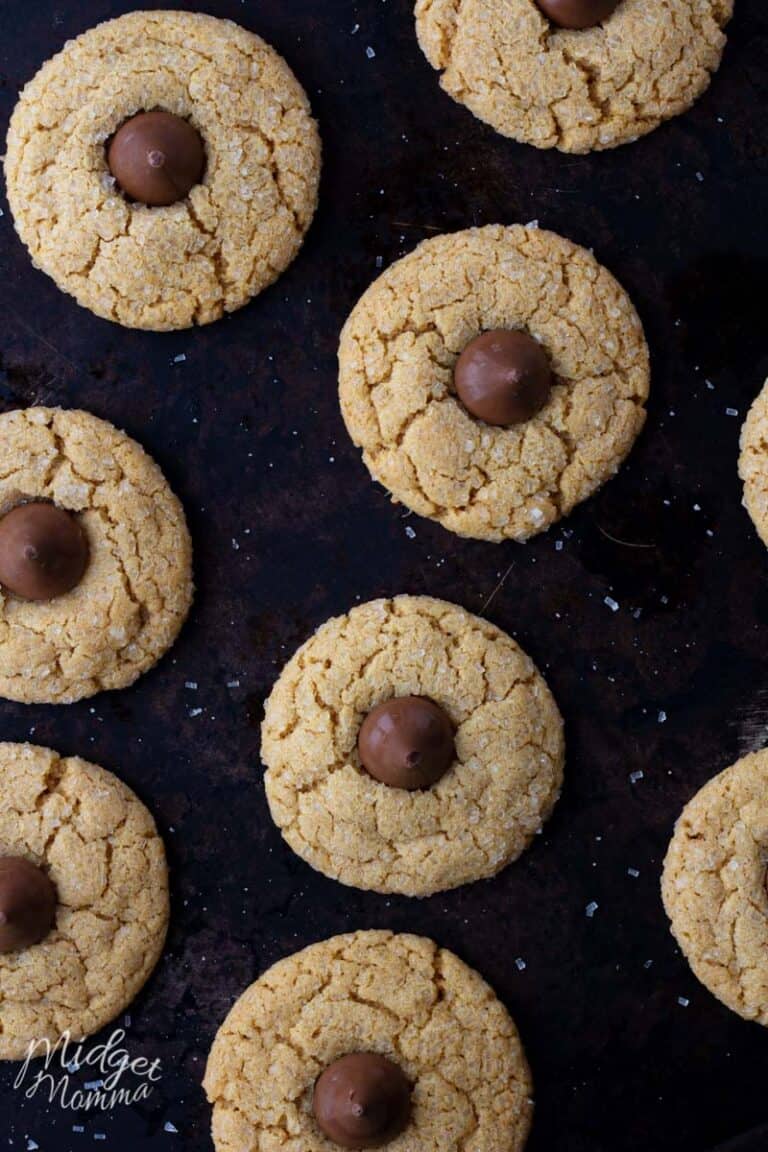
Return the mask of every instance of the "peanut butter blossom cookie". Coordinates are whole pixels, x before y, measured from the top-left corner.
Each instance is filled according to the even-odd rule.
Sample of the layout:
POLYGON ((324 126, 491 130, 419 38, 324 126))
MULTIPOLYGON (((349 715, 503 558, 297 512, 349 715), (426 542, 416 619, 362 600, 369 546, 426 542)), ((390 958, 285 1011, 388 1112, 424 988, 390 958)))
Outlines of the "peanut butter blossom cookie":
POLYGON ((746 756, 711 780, 690 801, 679 818, 665 861, 662 887, 664 902, 673 933, 698 979, 722 1002, 743 1017, 768 1026, 768 890, 765 883, 768 860, 768 749, 746 756))
POLYGON ((182 508, 159 469, 138 444, 108 423, 82 411, 30 407, 0 415, 0 442, 4 448, 0 485, 0 695, 24 703, 69 703, 105 689, 123 688, 156 663, 175 640, 192 601, 191 544, 182 508))
MULTIPOLYGON (((24 1058, 32 1041, 56 1041, 67 1030, 77 1041, 101 1028, 125 1009, 147 980, 162 952, 169 915, 167 872, 163 845, 150 814, 132 791, 110 772, 77 758, 62 758, 51 750, 27 744, 1 743, 0 752, 0 1059, 13 1060, 24 1058)), ((33 1054, 45 1054, 42 1042, 33 1054)))
POLYGON ((241 996, 220 1028, 209 1057, 204 1086, 213 1107, 213 1138, 217 1152, 289 1149, 299 1152, 331 1152, 338 1148, 388 1148, 395 1152, 461 1152, 462 1148, 488 1152, 522 1152, 532 1117, 531 1078, 516 1026, 485 980, 451 953, 422 937, 370 931, 340 936, 312 946, 276 964, 241 996))
POLYGON ((495 874, 520 855, 551 812, 562 784, 564 749, 561 716, 543 678, 519 646, 498 628, 454 605, 426 597, 399 597, 367 603, 323 625, 289 661, 267 701, 262 737, 266 790, 272 815, 289 845, 313 867, 348 885, 388 893, 423 896, 495 874))
POLYGON ((768 546, 768 380, 753 403, 742 428, 740 445, 739 474, 744 486, 743 501, 762 541, 768 546))
POLYGON ((274 281, 296 256, 316 208, 320 166, 320 140, 304 91, 282 58, 257 36, 228 21, 190 12, 135 12, 102 24, 68 43, 23 90, 10 124, 5 165, 8 194, 17 229, 36 265, 95 314, 134 328, 170 330, 208 323, 240 307, 274 281))
POLYGON ((709 85, 711 76, 718 68, 726 40, 723 30, 733 12, 733 0, 505 0, 417 0, 415 9, 418 40, 431 65, 440 72, 443 89, 500 133, 537 147, 580 153, 615 147, 650 132, 662 122, 687 110, 709 85))
POLYGON ((491 226, 430 239, 385 272, 364 294, 345 325, 340 342, 340 401, 346 425, 372 476, 390 490, 392 498, 460 535, 490 540, 527 539, 565 515, 615 473, 643 427, 649 386, 649 358, 641 323, 625 291, 589 252, 550 232, 531 226, 491 226))

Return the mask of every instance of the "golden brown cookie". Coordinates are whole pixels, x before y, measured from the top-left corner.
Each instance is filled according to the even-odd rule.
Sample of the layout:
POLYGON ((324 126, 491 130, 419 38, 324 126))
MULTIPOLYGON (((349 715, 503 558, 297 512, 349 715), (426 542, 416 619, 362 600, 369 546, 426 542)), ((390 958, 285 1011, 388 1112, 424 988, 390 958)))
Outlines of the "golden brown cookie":
POLYGON ((103 690, 126 687, 157 662, 175 640, 192 601, 191 544, 182 507, 158 467, 137 443, 108 423, 82 411, 32 407, 0 415, 1 466, 0 471, 0 516, 26 501, 45 500, 75 514, 87 537, 91 557, 82 580, 72 591, 48 601, 26 601, 0 587, 0 695, 24 703, 69 703, 103 690))
POLYGON ((110 772, 77 758, 63 758, 47 748, 3 742, 0 746, 0 857, 20 856, 43 868, 57 889, 56 925, 41 942, 18 952, 0 954, 0 1059, 22 1059, 32 1039, 55 1042, 66 1029, 78 1040, 98 1030, 125 1009, 147 980, 162 952, 169 916, 168 887, 164 847, 151 815, 131 790, 110 772))
POLYGON ((450 603, 426 597, 401 596, 364 604, 324 624, 287 663, 267 702, 261 738, 266 790, 272 816, 290 847, 313 867, 345 884, 378 892, 422 896, 494 875, 521 854, 549 815, 561 790, 564 750, 561 716, 542 676, 517 644, 495 626, 450 603), (362 768, 356 745, 361 725, 369 711, 385 699, 409 695, 427 697, 446 711, 455 729, 456 758, 449 772, 431 788, 409 792, 377 781, 362 768))
POLYGON ((623 0, 599 25, 583 29, 556 27, 533 0, 417 0, 415 11, 418 40, 431 65, 441 73, 440 82, 445 91, 502 134, 537 147, 580 153, 617 146, 650 132, 662 122, 687 110, 709 85, 712 73, 718 68, 726 40, 723 30, 733 12, 733 0, 623 0))
POLYGON ((743 502, 763 542, 768 546, 768 380, 755 399, 742 428, 740 442, 739 474, 744 486, 743 502))
POLYGON ((346 425, 372 476, 390 490, 393 499, 460 535, 490 540, 527 539, 567 514, 616 472, 644 425, 650 363, 641 323, 626 292, 589 252, 553 233, 530 226, 491 226, 428 239, 374 282, 355 307, 342 332, 339 354, 341 406, 346 425), (537 340, 549 356, 556 382, 546 405, 527 422, 511 427, 495 427, 473 418, 456 396, 453 374, 460 354, 479 333, 496 329, 522 329, 537 340))
POLYGON ((10 123, 5 168, 8 195, 16 226, 35 263, 90 311, 129 327, 168 331, 208 323, 240 307, 274 281, 296 256, 315 211, 320 168, 320 141, 305 92, 281 57, 259 37, 228 21, 184 11, 138 11, 100 25, 67 44, 24 89, 10 123), (183 200, 167 207, 147 207, 122 196, 107 165, 105 146, 125 121, 137 114, 160 109, 188 120, 203 138, 207 162, 204 177, 183 200))
POLYGON ((522 1152, 532 1118, 531 1077, 515 1024, 483 978, 452 954, 424 938, 372 930, 337 937, 312 946, 274 965, 238 999, 218 1032, 208 1060, 204 1086, 213 1108, 213 1138, 217 1152, 236 1152, 257 1148, 262 1152, 333 1152, 335 1146, 322 1135, 312 1115, 313 1086, 327 1064, 350 1052, 372 1051, 390 1058, 404 1070, 412 1085, 412 1116, 408 1128, 387 1146, 393 1152, 522 1152))
POLYGON ((745 1018, 768 1026, 768 894, 765 875, 768 864, 768 749, 744 757, 710 781, 688 803, 677 822, 664 865, 662 892, 672 931, 697 978, 723 1003, 745 1018))

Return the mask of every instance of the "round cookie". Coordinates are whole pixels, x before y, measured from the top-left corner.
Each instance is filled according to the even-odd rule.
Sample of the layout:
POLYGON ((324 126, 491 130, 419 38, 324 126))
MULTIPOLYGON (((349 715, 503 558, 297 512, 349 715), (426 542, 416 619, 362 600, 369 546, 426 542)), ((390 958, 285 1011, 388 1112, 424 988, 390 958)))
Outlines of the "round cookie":
MULTIPOLYGON (((76 1040, 96 1032, 126 1008, 144 984, 161 956, 169 917, 167 870, 163 844, 150 814, 132 791, 110 772, 77 758, 62 758, 51 750, 27 744, 0 743, 0 856, 20 856, 43 868, 55 886, 58 899, 54 929, 39 943, 18 952, 0 954, 0 1059, 23 1059, 32 1040, 55 1042, 66 1029, 76 1040)), ((44 1054, 44 1045, 37 1046, 34 1055, 44 1054)))
POLYGON ((417 0, 415 11, 418 40, 431 65, 441 73, 440 84, 448 94, 502 134, 537 147, 579 153, 610 148, 634 140, 688 109, 706 89, 719 64, 726 41, 723 30, 733 12, 733 0, 622 0, 599 25, 584 29, 562 28, 551 22, 534 0, 417 0))
POLYGON ((394 1152, 448 1152, 459 1148, 522 1152, 532 1120, 531 1077, 515 1024, 486 982, 454 955, 425 938, 382 931, 365 931, 337 937, 312 946, 274 965, 238 999, 218 1032, 208 1060, 204 1086, 213 1108, 213 1139, 217 1152, 240 1152, 243 1148, 282 1149, 289 1152, 332 1152, 337 1146, 323 1136, 312 1115, 313 1085, 326 1066, 353 1051, 374 1051, 398 1063, 412 1084, 412 1115, 408 1128, 386 1146, 394 1152))
POLYGON ((295 257, 315 212, 320 169, 320 141, 305 92, 281 57, 259 37, 226 20, 182 11, 137 12, 103 23, 70 42, 25 86, 10 123, 5 164, 8 197, 18 232, 36 264, 77 301, 100 316, 134 328, 170 330, 208 323, 238 308, 273 282, 295 257), (184 199, 166 207, 148 207, 124 197, 108 167, 106 145, 123 124, 137 113, 163 110, 189 121, 203 139, 206 155, 205 174, 184 199))
POLYGON ((745 1018, 768 1026, 768 892, 765 885, 768 860, 768 749, 744 757, 710 781, 688 803, 677 822, 664 865, 662 895, 672 931, 697 978, 723 1003, 745 1018))
POLYGON ((588 251, 554 234, 531 226, 490 226, 429 239, 386 271, 362 296, 343 329, 339 350, 341 406, 346 425, 373 478, 383 484, 396 500, 460 535, 497 541, 509 538, 523 540, 551 526, 616 472, 643 426, 649 385, 649 357, 640 320, 625 291, 588 251), (548 354, 555 380, 546 404, 527 421, 511 427, 492 426, 473 417, 456 396, 454 371, 463 350, 483 331, 520 328, 536 339, 548 354))
POLYGON ((744 486, 743 502, 763 542, 768 546, 768 380, 753 402, 741 431, 740 443, 739 474, 744 486))
POLYGON ((26 501, 47 500, 75 514, 88 539, 90 557, 83 578, 70 592, 47 601, 26 601, 0 588, 0 696, 24 703, 69 703, 103 690, 126 687, 157 662, 175 640, 192 601, 191 544, 182 507, 158 467, 137 443, 108 423, 82 411, 32 407, 0 415, 0 440, 3 446, 3 467, 0 479, 0 516, 26 501))
POLYGON ((271 813, 289 846, 314 868, 343 883, 363 889, 421 897, 494 875, 521 854, 549 815, 560 793, 564 756, 561 715, 543 678, 519 646, 498 628, 454 605, 427 597, 400 596, 361 605, 323 625, 288 662, 267 700, 261 738, 266 790, 271 813), (429 698, 447 713, 455 729, 456 757, 449 771, 430 788, 411 792, 377 781, 361 767, 356 741, 366 715, 385 699, 410 695, 429 698))

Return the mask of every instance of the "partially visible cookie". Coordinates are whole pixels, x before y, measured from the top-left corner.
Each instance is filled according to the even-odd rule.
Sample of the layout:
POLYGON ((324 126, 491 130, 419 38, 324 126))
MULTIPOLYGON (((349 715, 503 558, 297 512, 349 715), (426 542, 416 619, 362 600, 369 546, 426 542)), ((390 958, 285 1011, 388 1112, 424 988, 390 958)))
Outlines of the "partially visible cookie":
MULTIPOLYGON (((290 847, 313 867, 345 884, 378 892, 422 896, 494 875, 521 854, 550 814, 561 788, 564 754, 562 720, 549 689, 529 657, 502 630, 455 605, 427 597, 401 596, 364 604, 324 624, 287 663, 267 702, 262 730, 262 757, 266 765, 265 786, 272 816, 290 847), (366 718, 381 704, 407 697, 430 701, 446 715, 456 741, 448 768, 432 786, 391 786, 362 766, 360 738, 366 718)), ((397 731, 398 719, 384 720, 397 731)))
POLYGON ((695 975, 717 998, 744 1018, 768 1025, 768 891, 765 884, 768 865, 768 749, 744 757, 708 782, 689 802, 677 822, 664 865, 662 888, 664 902, 673 932, 695 975))
POLYGON ((742 428, 740 442, 739 475, 744 485, 743 502, 763 542, 768 546, 768 380, 753 402, 742 428))
POLYGON ((505 0, 416 0, 415 13, 419 44, 433 67, 441 72, 440 82, 445 91, 502 134, 537 147, 580 153, 614 147, 650 132, 662 122, 687 110, 707 88, 720 62, 726 39, 723 30, 733 12, 733 0, 568 0, 505 0), (545 13, 581 15, 587 26, 561 27, 545 13))
POLYGON ((490 226, 429 239, 378 277, 356 305, 342 332, 339 354, 341 406, 346 425, 372 476, 390 490, 393 499, 460 535, 490 540, 527 539, 566 515, 617 471, 643 426, 649 386, 649 356, 640 320, 626 292, 591 253, 551 232, 531 226, 490 226), (539 344, 549 362, 552 382, 542 407, 532 409, 523 421, 501 427, 471 413, 457 394, 455 373, 463 353, 481 333, 517 331, 539 344))
MULTIPOLYGON (((175 640, 192 601, 191 544, 182 507, 156 464, 135 441, 108 423, 83 411, 32 407, 0 415, 1 466, 0 471, 0 540, 5 540, 5 519, 27 504, 52 505, 69 514, 86 537, 89 557, 83 576, 72 589, 50 599, 25 599, 0 582, 0 695, 24 703, 69 703, 103 690, 126 687, 157 662, 175 640)), ((3 573, 14 565, 1 563, 3 573)))
MULTIPOLYGON (((169 916, 168 886, 164 847, 151 815, 133 792, 112 773, 78 758, 63 758, 48 749, 26 744, 1 743, 0 748, 0 863, 20 858, 41 870, 56 888, 55 922, 40 942, 13 951, 0 950, 0 1059, 23 1059, 32 1040, 56 1042, 66 1029, 78 1040, 100 1029, 127 1007, 146 981, 162 953, 169 916)), ((0 877, 0 902, 18 906, 0 877)), ((33 1054, 45 1054, 42 1043, 33 1054)))
POLYGON ((462 1149, 490 1152, 522 1152, 532 1118, 531 1076, 515 1024, 485 981, 454 955, 422 937, 369 930, 336 937, 310 947, 274 965, 238 999, 217 1034, 208 1062, 203 1086, 213 1107, 213 1139, 217 1152, 241 1152, 245 1149, 328 1152, 339 1146, 324 1136, 313 1115, 313 1091, 318 1077, 334 1062, 351 1053, 369 1052, 383 1055, 403 1070, 411 1086, 411 1115, 407 1128, 386 1146, 394 1152, 457 1152, 462 1149))
POLYGON ((24 88, 9 127, 5 168, 9 201, 18 232, 36 264, 77 301, 100 316, 137 329, 168 330, 209 323, 240 307, 274 281, 296 256, 317 206, 321 145, 306 95, 285 61, 261 38, 229 21, 185 11, 138 11, 104 23, 69 42, 24 88), (176 117, 200 140, 205 163, 191 166, 174 204, 160 198, 153 207, 132 199, 143 187, 127 180, 128 195, 115 178, 126 172, 126 162, 108 164, 110 141, 133 116, 159 111, 176 117))

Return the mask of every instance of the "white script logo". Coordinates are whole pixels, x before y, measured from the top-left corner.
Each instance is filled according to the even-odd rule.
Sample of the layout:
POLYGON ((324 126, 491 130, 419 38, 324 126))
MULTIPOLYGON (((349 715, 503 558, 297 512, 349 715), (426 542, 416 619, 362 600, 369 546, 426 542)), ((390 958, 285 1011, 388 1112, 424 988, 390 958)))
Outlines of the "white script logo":
POLYGON ((120 1105, 131 1105, 148 1098, 162 1074, 160 1059, 151 1061, 142 1057, 131 1057, 124 1045, 125 1031, 117 1028, 106 1042, 87 1048, 84 1041, 74 1043, 69 1032, 65 1031, 55 1045, 47 1039, 30 1041, 26 1057, 14 1082, 14 1088, 23 1089, 26 1100, 40 1095, 49 1103, 57 1102, 64 1109, 107 1112, 120 1105), (71 1075, 81 1069, 92 1069, 97 1078, 80 1087, 71 1083, 71 1075))

